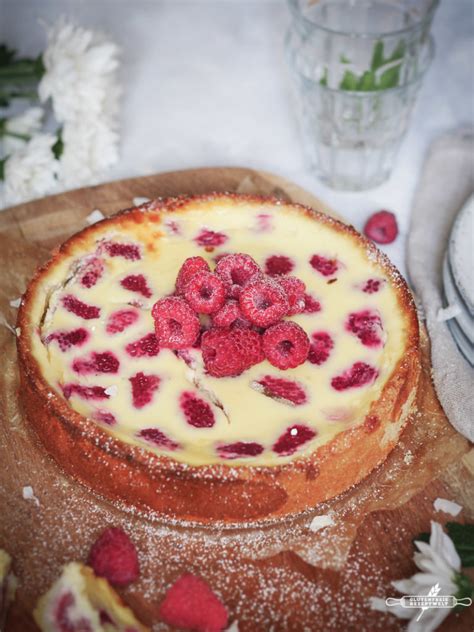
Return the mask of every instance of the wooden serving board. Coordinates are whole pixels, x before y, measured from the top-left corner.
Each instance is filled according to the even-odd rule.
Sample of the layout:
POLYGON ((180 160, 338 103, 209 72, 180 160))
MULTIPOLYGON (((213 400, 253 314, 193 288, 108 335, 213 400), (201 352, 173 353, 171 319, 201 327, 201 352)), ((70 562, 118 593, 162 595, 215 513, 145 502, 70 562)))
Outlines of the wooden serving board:
MULTIPOLYGON (((415 573, 412 539, 422 531, 429 531, 431 519, 444 523, 451 517, 433 510, 433 501, 439 496, 457 501, 465 507, 456 521, 474 520, 474 458, 467 442, 454 431, 444 416, 431 383, 428 341, 423 337, 424 372, 418 399, 418 416, 409 424, 400 444, 382 467, 361 484, 372 498, 351 530, 345 525, 336 526, 333 537, 322 534, 315 547, 331 550, 332 541, 343 542, 342 530, 348 532, 347 549, 339 562, 323 551, 320 564, 296 553, 289 525, 287 540, 283 532, 279 547, 262 556, 261 538, 256 533, 254 555, 245 536, 207 533, 157 523, 142 515, 128 513, 99 498, 63 474, 38 443, 25 422, 18 407, 15 338, 7 328, 0 328, 0 351, 3 360, 0 399, 0 543, 14 557, 14 568, 20 582, 16 600, 9 614, 6 632, 26 632, 37 630, 30 614, 38 597, 53 582, 65 561, 84 560, 93 541, 107 525, 122 525, 131 535, 140 553, 141 579, 120 593, 125 601, 156 631, 170 629, 159 621, 158 608, 167 586, 186 570, 200 574, 220 593, 230 612, 230 621, 238 620, 240 632, 361 630, 402 630, 402 621, 370 610, 367 601, 370 596, 398 596, 389 582, 415 573), (416 466, 400 470, 400 484, 391 480, 394 464, 413 461, 416 466), (31 485, 38 502, 22 498, 22 489, 31 485)), ((334 214, 320 201, 297 186, 274 175, 247 169, 228 168, 189 170, 127 180, 81 189, 11 208, 0 214, 0 312, 7 323, 14 323, 14 311, 8 303, 22 292, 36 265, 48 258, 49 250, 85 225, 85 219, 95 208, 107 215, 133 205, 133 198, 224 191, 272 195, 334 214)), ((474 608, 451 614, 439 630, 457 630, 462 632, 474 629, 474 608)))

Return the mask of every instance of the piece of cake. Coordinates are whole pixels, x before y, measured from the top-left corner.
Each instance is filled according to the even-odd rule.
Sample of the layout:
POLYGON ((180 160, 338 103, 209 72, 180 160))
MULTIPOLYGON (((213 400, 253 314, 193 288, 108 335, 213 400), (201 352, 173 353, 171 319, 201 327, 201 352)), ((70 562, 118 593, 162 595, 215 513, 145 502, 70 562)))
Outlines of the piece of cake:
POLYGON ((71 237, 36 275, 29 286, 20 309, 18 342, 22 400, 31 424, 60 466, 96 491, 124 503, 178 519, 229 522, 274 518, 306 510, 356 484, 384 459, 396 443, 413 407, 419 373, 418 323, 412 297, 402 277, 376 247, 352 228, 308 208, 254 196, 214 195, 157 200, 98 223, 71 237))
POLYGON ((39 599, 33 614, 36 622, 42 632, 62 632, 66 630, 77 630, 83 632, 149 632, 149 629, 139 622, 131 610, 123 602, 107 581, 100 577, 96 577, 92 569, 77 562, 71 562, 64 566, 60 576, 47 592, 39 599))

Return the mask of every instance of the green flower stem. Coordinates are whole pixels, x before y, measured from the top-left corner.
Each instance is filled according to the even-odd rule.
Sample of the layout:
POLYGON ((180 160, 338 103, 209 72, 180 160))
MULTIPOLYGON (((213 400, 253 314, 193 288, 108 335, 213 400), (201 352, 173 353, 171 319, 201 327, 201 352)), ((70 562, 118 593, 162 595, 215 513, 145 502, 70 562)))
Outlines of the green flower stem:
MULTIPOLYGON (((455 573, 454 580, 455 583, 458 588, 458 590, 455 595, 457 599, 462 599, 468 597, 474 599, 474 585, 470 579, 465 574, 461 573, 455 573)), ((457 606, 455 610, 461 610, 464 606, 457 606)))
POLYGON ((0 129, 0 136, 8 136, 19 139, 25 141, 25 142, 30 140, 31 136, 24 134, 19 133, 6 130, 2 131, 0 129))

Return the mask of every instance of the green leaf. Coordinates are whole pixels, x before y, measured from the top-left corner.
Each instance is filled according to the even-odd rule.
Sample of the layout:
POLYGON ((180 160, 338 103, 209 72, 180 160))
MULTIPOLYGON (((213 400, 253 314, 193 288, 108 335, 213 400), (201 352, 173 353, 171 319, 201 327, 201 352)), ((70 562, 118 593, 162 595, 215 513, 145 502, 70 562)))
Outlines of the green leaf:
POLYGON ((401 64, 389 68, 380 75, 378 87, 383 90, 395 87, 398 85, 399 81, 401 64))
MULTIPOLYGON (((470 598, 474 598, 474 585, 470 579, 465 575, 461 573, 456 573, 455 576, 454 581, 458 588, 458 590, 455 595, 457 599, 470 598)), ((465 607, 460 605, 455 608, 456 611, 460 611, 465 607)))
POLYGON ((34 67, 33 65, 35 75, 38 79, 42 78, 46 70, 43 60, 43 58, 41 54, 34 60, 34 67))
POLYGON ((449 522, 445 524, 449 536, 452 540, 457 551, 461 559, 461 565, 464 567, 474 567, 474 524, 462 524, 454 522, 449 522))
POLYGON ((8 156, 4 157, 6 158, 0 159, 0 180, 3 181, 4 179, 4 167, 6 162, 8 158, 8 156))
POLYGON ((342 54, 341 54, 339 59, 340 61, 340 63, 347 64, 351 63, 349 58, 346 55, 342 54))
POLYGON ((358 88, 358 79, 356 75, 352 71, 346 70, 344 74, 343 79, 341 80, 339 88, 342 90, 352 91, 356 91, 358 88))
POLYGON ((57 140, 52 147, 52 150, 54 155, 56 159, 59 159, 62 154, 64 150, 64 143, 62 137, 62 129, 59 129, 57 137, 57 140))
POLYGON ((413 543, 416 541, 420 541, 424 542, 429 543, 430 535, 428 532, 423 532, 421 533, 413 539, 413 543))
POLYGON ((371 70, 374 71, 386 63, 384 59, 384 45, 383 41, 378 41, 374 46, 372 56, 371 66, 371 70))
POLYGON ((17 52, 13 49, 9 49, 5 44, 1 44, 0 47, 0 67, 8 65, 14 58, 16 53, 17 52))
POLYGON ((387 61, 390 62, 400 59, 400 60, 404 58, 406 45, 404 40, 400 40, 393 52, 392 54, 387 61))
POLYGON ((325 67, 323 75, 319 81, 320 85, 325 86, 329 85, 328 84, 328 71, 327 67, 325 67))
POLYGON ((376 86, 375 73, 372 71, 365 71, 358 81, 358 85, 357 89, 360 91, 371 91, 376 90, 376 86))

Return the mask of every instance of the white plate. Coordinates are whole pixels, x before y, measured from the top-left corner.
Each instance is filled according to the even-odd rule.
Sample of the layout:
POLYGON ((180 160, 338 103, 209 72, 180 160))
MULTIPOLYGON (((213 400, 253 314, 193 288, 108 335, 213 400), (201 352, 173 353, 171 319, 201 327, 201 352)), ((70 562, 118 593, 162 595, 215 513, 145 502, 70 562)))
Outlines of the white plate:
POLYGON ((474 349, 473 345, 469 344, 465 337, 462 333, 454 319, 447 320, 447 325, 458 347, 462 354, 472 367, 474 368, 474 349))
POLYGON ((474 248, 474 193, 464 205, 458 214, 452 229, 448 247, 449 258, 449 262, 451 266, 455 283, 465 302, 471 314, 474 315, 474 256, 473 252, 474 248))
POLYGON ((472 345, 474 342, 474 320, 470 314, 463 300, 461 295, 456 286, 449 266, 447 255, 446 256, 443 263, 443 276, 444 292, 447 304, 451 306, 454 305, 458 305, 460 309, 460 313, 451 320, 455 320, 458 326, 467 339, 472 345))

